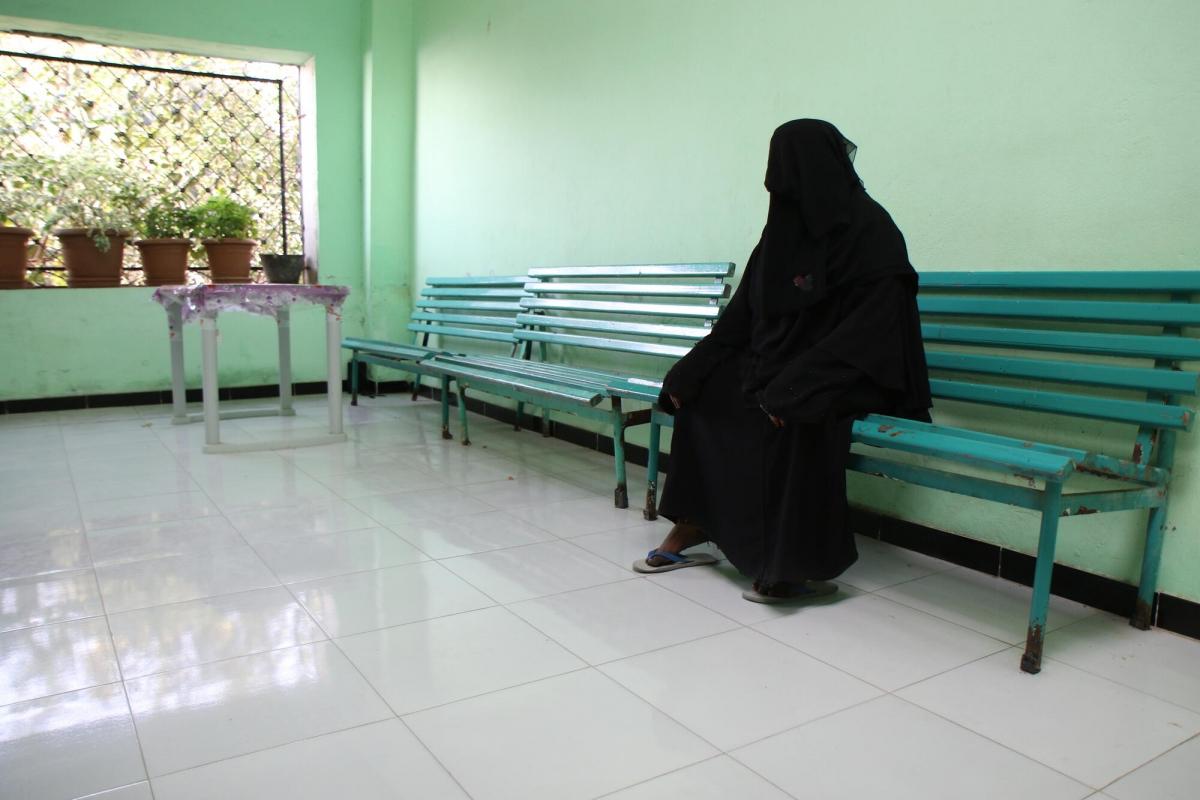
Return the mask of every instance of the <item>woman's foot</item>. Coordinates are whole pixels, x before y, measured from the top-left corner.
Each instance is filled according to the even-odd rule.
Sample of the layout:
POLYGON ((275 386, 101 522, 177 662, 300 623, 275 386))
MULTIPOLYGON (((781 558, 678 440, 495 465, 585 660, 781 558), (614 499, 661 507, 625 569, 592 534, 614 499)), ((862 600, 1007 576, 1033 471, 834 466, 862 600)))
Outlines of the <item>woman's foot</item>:
MULTIPOLYGON (((677 555, 688 548, 704 543, 707 539, 702 530, 696 526, 688 523, 676 523, 657 550, 677 555)), ((660 555, 654 555, 646 558, 646 564, 651 567, 659 567, 672 563, 671 560, 660 555)))
POLYGON ((779 582, 770 584, 755 580, 751 589, 742 593, 743 598, 752 602, 768 604, 776 604, 801 602, 830 595, 836 592, 838 587, 835 583, 823 581, 808 581, 800 583, 779 582))

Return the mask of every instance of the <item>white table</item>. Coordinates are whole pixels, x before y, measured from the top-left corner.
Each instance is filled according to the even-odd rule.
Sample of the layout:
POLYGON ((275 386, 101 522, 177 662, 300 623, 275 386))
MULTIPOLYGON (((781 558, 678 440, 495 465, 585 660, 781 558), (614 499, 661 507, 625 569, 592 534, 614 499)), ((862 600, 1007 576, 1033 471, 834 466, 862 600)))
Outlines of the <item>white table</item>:
POLYGON ((204 453, 243 452, 312 446, 346 440, 342 418, 342 386, 340 360, 341 332, 341 307, 349 291, 347 287, 270 284, 224 284, 207 286, 170 286, 157 289, 152 298, 166 310, 170 338, 172 381, 173 424, 186 424, 203 420, 206 428, 204 453), (227 443, 220 440, 220 420, 268 416, 294 416, 292 389, 290 331, 291 305, 305 303, 324 306, 326 314, 328 433, 280 440, 227 443), (225 411, 219 411, 218 366, 218 315, 225 311, 237 311, 274 317, 277 323, 279 362, 279 408, 225 411), (185 323, 199 321, 202 339, 202 381, 203 413, 187 413, 184 369, 183 334, 185 323))

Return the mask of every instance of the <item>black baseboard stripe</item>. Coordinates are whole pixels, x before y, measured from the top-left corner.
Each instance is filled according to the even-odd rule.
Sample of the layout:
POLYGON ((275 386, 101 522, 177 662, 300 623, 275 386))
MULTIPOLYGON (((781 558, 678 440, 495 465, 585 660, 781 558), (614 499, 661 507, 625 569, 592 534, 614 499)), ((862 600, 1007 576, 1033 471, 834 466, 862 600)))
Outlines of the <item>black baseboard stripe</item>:
MULTIPOLYGON (((851 508, 851 524, 855 532, 994 576, 1032 586, 1035 557, 960 535, 893 518, 862 508, 851 508)), ((1127 618, 1132 614, 1137 591, 1132 585, 1063 565, 1055 565, 1051 593, 1127 618)), ((0 414, 8 414, 136 405, 171 404, 170 390, 116 394, 0 401, 0 414)), ((1200 640, 1200 603, 1159 593, 1153 613, 1154 626, 1200 640)), ((553 420, 549 434, 554 438, 611 455, 613 451, 612 437, 553 420)), ((516 422, 515 410, 469 396, 466 404, 469 411, 512 425, 516 422)), ((221 400, 277 397, 279 389, 276 385, 220 389, 221 400)), ((409 393, 412 387, 407 381, 363 382, 364 395, 409 393)), ((649 450, 638 445, 626 444, 627 462, 646 467, 649 450)), ((325 382, 295 383, 293 393, 298 396, 325 393, 325 382)), ((524 414, 520 428, 541 433, 543 421, 540 415, 524 414)), ((438 401, 440 389, 422 386, 418 394, 438 401)), ((200 402, 199 389, 188 390, 188 402, 200 402)), ((669 471, 669 454, 663 453, 660 462, 663 471, 669 471)), ((451 394, 451 404, 456 404, 456 396, 451 394)))

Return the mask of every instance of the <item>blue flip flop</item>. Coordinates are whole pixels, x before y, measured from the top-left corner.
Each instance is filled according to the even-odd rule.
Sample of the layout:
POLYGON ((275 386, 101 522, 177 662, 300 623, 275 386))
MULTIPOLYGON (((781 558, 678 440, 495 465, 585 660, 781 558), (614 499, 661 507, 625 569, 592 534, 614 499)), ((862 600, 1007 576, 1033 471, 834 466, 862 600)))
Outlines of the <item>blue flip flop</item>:
POLYGON ((718 559, 708 553, 697 553, 689 555, 680 554, 654 549, 649 552, 645 559, 635 561, 632 566, 633 570, 640 573, 652 573, 665 572, 695 566, 710 566, 718 563, 718 559), (649 559, 659 557, 666 559, 669 563, 657 566, 649 565, 649 559))

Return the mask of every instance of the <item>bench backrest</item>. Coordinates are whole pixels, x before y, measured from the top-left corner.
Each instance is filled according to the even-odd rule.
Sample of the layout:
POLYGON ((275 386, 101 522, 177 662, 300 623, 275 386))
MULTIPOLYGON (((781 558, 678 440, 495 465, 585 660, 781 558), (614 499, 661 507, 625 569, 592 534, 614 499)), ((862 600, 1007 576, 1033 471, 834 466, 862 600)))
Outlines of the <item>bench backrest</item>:
POLYGON ((730 291, 729 281, 735 269, 731 262, 533 268, 529 272, 530 282, 524 286, 528 296, 520 300, 522 309, 515 334, 518 341, 537 345, 544 361, 548 344, 560 346, 566 351, 579 350, 677 359, 708 333, 730 291))
POLYGON ((439 346, 452 350, 458 349, 446 346, 445 339, 463 339, 496 342, 510 345, 514 355, 524 355, 528 350, 514 336, 517 315, 523 310, 520 301, 529 296, 524 288, 532 283, 528 276, 481 276, 429 277, 416 302, 408 329, 414 333, 416 345, 429 346, 430 336, 439 336, 439 346))
POLYGON ((1184 398, 1197 395, 1199 374, 1182 368, 1182 362, 1200 360, 1200 340, 1184 334, 1185 328, 1200 325, 1200 272, 1134 271, 1010 271, 1001 272, 921 272, 918 300, 935 404, 939 399, 976 403, 1124 423, 1139 428, 1132 459, 1146 464, 1162 431, 1190 430, 1196 413, 1184 404, 1184 398))

